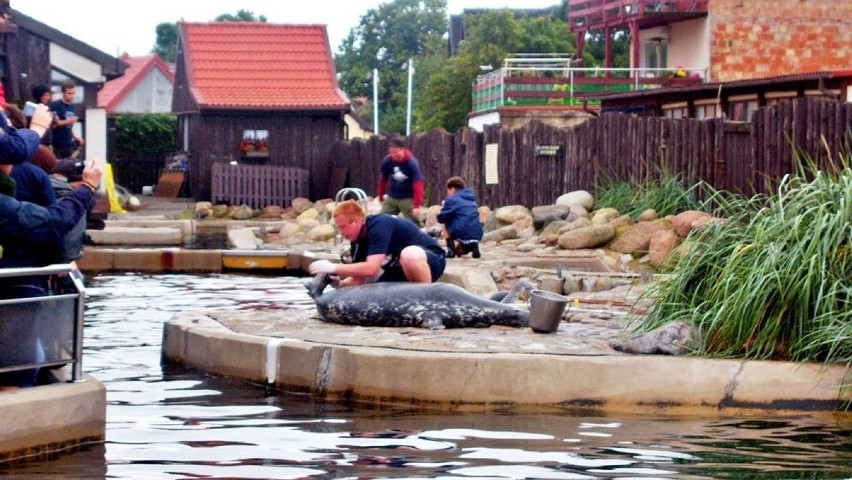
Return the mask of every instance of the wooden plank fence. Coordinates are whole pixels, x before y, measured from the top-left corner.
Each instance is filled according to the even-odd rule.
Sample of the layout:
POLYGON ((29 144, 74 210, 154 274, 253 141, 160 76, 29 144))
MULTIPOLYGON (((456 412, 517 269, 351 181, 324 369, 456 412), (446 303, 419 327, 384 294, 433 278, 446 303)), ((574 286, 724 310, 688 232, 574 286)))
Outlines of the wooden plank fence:
MULTIPOLYGON (((556 128, 535 121, 516 131, 488 125, 482 133, 464 128, 453 134, 441 131, 409 136, 407 143, 421 162, 427 186, 426 204, 439 204, 444 196, 446 178, 461 175, 474 191, 481 204, 496 207, 518 204, 530 207, 552 203, 563 193, 580 189, 594 192, 596 185, 605 180, 645 180, 659 178, 665 172, 680 176, 687 187, 703 181, 716 189, 738 192, 748 195, 770 192, 785 174, 793 172, 797 155, 805 155, 825 169, 837 165, 841 154, 849 158, 852 148, 852 104, 816 98, 801 98, 783 101, 756 111, 751 122, 731 122, 720 119, 695 120, 691 119, 670 120, 615 113, 606 113, 574 127, 556 128), (488 144, 497 144, 497 184, 486 184, 485 151, 488 144), (557 146, 556 155, 535 155, 540 146, 557 146)), ((357 187, 374 194, 380 162, 388 149, 386 139, 373 138, 367 141, 337 142, 329 159, 316 159, 310 174, 332 179, 332 172, 348 172, 338 185, 327 181, 327 191, 312 192, 316 198, 332 197, 340 187, 357 187)))
POLYGON ((261 208, 271 205, 289 206, 293 198, 300 197, 307 197, 309 190, 309 170, 300 168, 260 165, 214 163, 212 167, 211 183, 211 200, 215 203, 225 203, 233 205, 245 204, 253 208, 261 208))

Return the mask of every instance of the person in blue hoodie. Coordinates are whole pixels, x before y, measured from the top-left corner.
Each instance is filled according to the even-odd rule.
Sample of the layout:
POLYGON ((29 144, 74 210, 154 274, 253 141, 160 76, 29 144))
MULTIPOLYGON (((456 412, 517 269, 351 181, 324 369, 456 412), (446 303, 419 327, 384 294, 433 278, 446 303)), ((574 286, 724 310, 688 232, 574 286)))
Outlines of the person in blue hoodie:
POLYGON ((478 206, 473 191, 465 186, 465 182, 461 177, 455 176, 447 180, 447 196, 437 217, 438 222, 444 224, 445 230, 448 258, 472 253, 473 258, 480 258, 479 243, 483 235, 483 226, 479 219, 478 206))

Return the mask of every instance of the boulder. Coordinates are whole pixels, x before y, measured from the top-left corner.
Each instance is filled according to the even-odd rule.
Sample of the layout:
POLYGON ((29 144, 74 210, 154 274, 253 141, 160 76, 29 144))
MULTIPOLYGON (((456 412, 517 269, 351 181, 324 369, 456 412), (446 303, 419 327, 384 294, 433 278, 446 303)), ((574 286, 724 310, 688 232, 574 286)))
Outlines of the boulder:
POLYGON ((696 222, 709 219, 712 216, 707 212, 692 210, 688 210, 674 215, 671 220, 672 226, 675 232, 679 237, 684 238, 696 227, 692 225, 696 222))
POLYGON ((558 242, 559 247, 563 249, 582 249, 599 247, 605 244, 611 240, 615 234, 615 227, 607 223, 602 225, 594 225, 583 227, 568 231, 560 235, 558 242))
POLYGON ((247 205, 243 204, 234 208, 229 212, 228 216, 233 219, 238 220, 246 220, 251 219, 254 215, 252 208, 247 205))
POLYGON ((628 227, 624 231, 620 233, 609 243, 608 248, 616 252, 630 254, 636 256, 648 252, 652 236, 657 232, 665 230, 671 231, 671 227, 667 222, 661 221, 651 221, 647 222, 639 222, 628 227))
POLYGON ((522 205, 511 205, 502 207, 495 210, 495 216, 498 222, 503 225, 510 225, 526 217, 530 217, 530 224, 532 224, 532 214, 528 208, 522 205))
POLYGON ((577 190, 562 195, 557 198, 555 204, 560 205, 567 205, 571 206, 574 205, 579 206, 588 211, 592 209, 594 205, 594 198, 588 191, 582 190, 577 190))
POLYGON ((335 234, 335 229, 332 225, 328 224, 321 224, 314 227, 308 231, 307 236, 310 240, 315 241, 323 241, 331 239, 335 234))
POLYGON ((534 207, 531 210, 534 226, 537 229, 541 229, 546 225, 554 221, 563 220, 571 213, 570 206, 566 205, 558 205, 554 204, 534 207))
POLYGON ((672 262, 669 257, 672 252, 678 246, 680 239, 672 229, 667 229, 656 232, 652 234, 648 250, 649 252, 649 262, 656 267, 661 267, 672 262))
POLYGON ((297 215, 301 214, 301 213, 310 208, 314 207, 314 203, 308 199, 303 197, 298 197, 291 200, 291 206, 297 215))
POLYGON ((621 215, 617 209, 608 207, 606 208, 602 208, 595 211, 592 214, 591 220, 593 224, 605 224, 610 222, 621 215))

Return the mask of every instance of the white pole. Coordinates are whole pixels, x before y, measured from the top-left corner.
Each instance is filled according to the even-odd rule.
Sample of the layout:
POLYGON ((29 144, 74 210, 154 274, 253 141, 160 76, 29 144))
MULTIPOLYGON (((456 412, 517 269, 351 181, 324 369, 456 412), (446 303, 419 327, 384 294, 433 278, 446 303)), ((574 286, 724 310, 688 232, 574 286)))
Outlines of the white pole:
POLYGON ((374 125, 374 132, 377 136, 380 131, 379 126, 378 103, 378 84, 379 80, 378 73, 378 69, 374 67, 373 72, 373 95, 374 125))
POLYGON ((413 75, 414 72, 413 59, 409 57, 408 64, 408 75, 407 98, 407 113, 406 132, 406 136, 410 135, 411 129, 411 121, 412 99, 413 75))

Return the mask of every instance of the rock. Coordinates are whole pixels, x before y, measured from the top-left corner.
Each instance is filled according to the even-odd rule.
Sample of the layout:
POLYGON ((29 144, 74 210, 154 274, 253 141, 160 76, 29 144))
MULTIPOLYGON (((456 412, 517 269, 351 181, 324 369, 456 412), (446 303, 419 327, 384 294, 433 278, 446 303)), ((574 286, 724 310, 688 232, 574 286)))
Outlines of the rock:
POLYGON ((303 197, 298 197, 291 200, 291 208, 295 211, 296 215, 298 215, 310 208, 314 207, 314 203, 308 199, 303 197))
POLYGON ((496 209, 494 213, 498 222, 503 225, 511 225, 518 221, 527 217, 530 219, 530 225, 533 225, 531 211, 526 207, 522 205, 511 205, 496 209))
POLYGON ((669 229, 656 232, 651 236, 648 250, 649 252, 649 262, 656 267, 661 267, 673 262, 669 256, 679 244, 680 240, 673 230, 669 229))
POLYGON ((615 227, 608 224, 602 225, 595 225, 579 228, 565 232, 559 237, 558 244, 562 249, 577 249, 594 248, 605 244, 611 240, 615 234, 615 227))
POLYGON ((253 250, 258 249, 263 242, 256 237, 255 230, 252 228, 235 228, 227 230, 228 244, 233 248, 243 250, 253 250))
POLYGON ((222 204, 217 204, 212 207, 211 213, 214 218, 223 218, 228 216, 229 212, 229 206, 222 204))
POLYGON ((649 222, 640 222, 631 226, 615 237, 613 241, 609 243, 608 248, 619 253, 627 253, 635 256, 645 254, 649 249, 651 238, 655 233, 664 230, 671 230, 670 226, 667 222, 661 221, 651 221, 649 222))
POLYGON ((563 220, 572 212, 569 205, 553 205, 549 205, 534 207, 531 210, 534 225, 536 229, 540 229, 551 222, 563 220))
POLYGON ((705 212, 693 210, 688 210, 674 215, 671 220, 672 226, 675 232, 679 237, 683 238, 687 237, 694 227, 693 228, 693 223, 702 219, 707 219, 711 217, 711 215, 705 212))
POLYGON ((489 241, 498 242, 498 243, 506 240, 514 239, 518 238, 518 231, 512 225, 508 225, 498 229, 491 231, 485 233, 480 243, 489 241))
POLYGON ((316 208, 311 207, 305 210, 297 216, 297 222, 301 222, 303 220, 310 219, 319 221, 320 213, 316 208))
POLYGON ((594 211, 591 218, 592 224, 606 224, 610 222, 621 215, 617 209, 613 208, 604 208, 594 211))
POLYGON ((657 212, 653 209, 647 209, 640 214, 638 218, 638 221, 647 221, 656 220, 658 217, 657 212))
POLYGON ((252 218, 254 214, 253 210, 247 205, 243 204, 233 209, 233 211, 229 212, 229 217, 238 220, 247 220, 252 218))
POLYGON ((655 354, 684 355, 695 346, 691 326, 684 321, 672 322, 652 331, 625 339, 613 339, 608 342, 611 348, 623 352, 637 354, 655 354))
POLYGON ((200 201, 196 202, 194 210, 194 217, 200 219, 208 217, 212 213, 213 207, 213 203, 204 201, 200 201))
POLYGON ((566 224, 562 226, 556 232, 560 235, 569 231, 575 230, 581 228, 588 227, 592 226, 592 222, 586 217, 582 217, 572 222, 566 224))
POLYGON ((305 231, 309 231, 321 224, 316 218, 308 217, 304 217, 306 218, 301 218, 296 220, 296 224, 300 227, 300 229, 305 231))
POLYGON ((588 192, 584 190, 577 190, 562 195, 556 199, 555 205, 567 205, 571 206, 574 205, 579 206, 588 211, 592 209, 594 205, 594 197, 588 192))
POLYGON ((326 224, 320 224, 308 231, 307 236, 310 240, 315 241, 323 241, 331 239, 335 234, 335 229, 332 225, 326 224))

